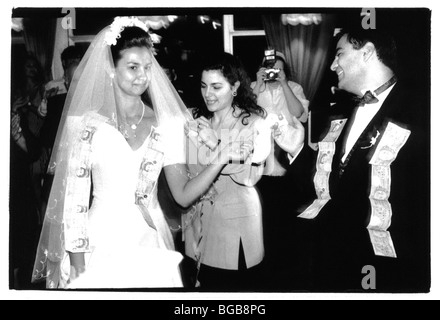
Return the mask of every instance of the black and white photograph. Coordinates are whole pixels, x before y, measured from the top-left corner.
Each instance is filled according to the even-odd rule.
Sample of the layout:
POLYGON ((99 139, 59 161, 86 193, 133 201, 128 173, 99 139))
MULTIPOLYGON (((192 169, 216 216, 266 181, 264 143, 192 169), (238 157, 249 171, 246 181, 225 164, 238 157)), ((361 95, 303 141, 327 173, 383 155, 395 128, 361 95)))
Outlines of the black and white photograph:
POLYGON ((8 70, 4 72, 10 86, 9 110, 4 109, 5 163, 3 234, 2 298, 7 299, 37 299, 78 297, 108 299, 180 300, 168 304, 164 314, 204 317, 220 315, 269 315, 271 309, 262 303, 222 306, 211 303, 211 310, 196 303, 201 299, 401 299, 432 299, 435 292, 435 191, 432 185, 435 167, 434 118, 432 59, 435 9, 431 6, 376 6, 360 2, 345 6, 312 6, 286 1, 223 6, 204 3, 175 5, 134 1, 135 5, 65 6, 60 2, 45 6, 16 2, 4 10, 6 42, 8 70))

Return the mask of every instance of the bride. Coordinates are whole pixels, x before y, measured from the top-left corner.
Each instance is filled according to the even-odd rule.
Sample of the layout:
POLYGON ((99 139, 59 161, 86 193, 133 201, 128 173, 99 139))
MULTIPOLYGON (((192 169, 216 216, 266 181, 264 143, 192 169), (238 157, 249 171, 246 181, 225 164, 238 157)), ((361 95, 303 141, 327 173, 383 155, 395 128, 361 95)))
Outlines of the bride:
POLYGON ((157 198, 157 181, 162 168, 166 168, 166 175, 176 201, 183 206, 188 206, 208 190, 211 184, 229 160, 240 161, 247 158, 252 150, 253 145, 233 142, 221 152, 219 158, 196 177, 189 181, 185 167, 185 135, 184 124, 193 119, 154 57, 153 44, 155 37, 139 19, 126 17, 118 17, 95 37, 76 72, 69 91, 55 144, 57 148, 52 154, 49 171, 54 174, 54 180, 46 212, 33 272, 33 282, 45 279, 47 288, 91 288, 182 287, 179 265, 183 257, 174 248, 173 239, 157 198))

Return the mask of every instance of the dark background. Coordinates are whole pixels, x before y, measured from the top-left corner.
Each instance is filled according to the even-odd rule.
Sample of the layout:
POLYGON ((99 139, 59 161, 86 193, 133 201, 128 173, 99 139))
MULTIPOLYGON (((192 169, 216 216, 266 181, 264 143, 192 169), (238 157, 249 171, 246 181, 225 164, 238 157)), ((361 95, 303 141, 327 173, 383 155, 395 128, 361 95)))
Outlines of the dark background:
MULTIPOLYGON (((336 28, 341 28, 355 24, 359 24, 362 20, 360 13, 363 8, 270 8, 259 7, 255 8, 76 8, 76 24, 75 35, 94 35, 111 22, 115 16, 132 15, 144 16, 163 15, 176 15, 180 17, 165 29, 153 30, 163 38, 159 48, 167 47, 170 60, 175 64, 175 68, 185 77, 192 76, 196 73, 197 63, 202 56, 214 51, 223 50, 223 31, 222 27, 215 30, 210 24, 202 24, 197 20, 197 15, 208 15, 213 20, 217 20, 222 23, 222 14, 234 14, 234 25, 236 30, 250 29, 257 30, 263 30, 261 16, 265 14, 302 13, 314 12, 330 14, 334 16, 336 28), (187 53, 188 60, 182 63, 180 56, 182 52, 187 53)), ((414 82, 415 90, 421 93, 428 103, 430 94, 431 11, 427 8, 381 8, 376 10, 376 27, 380 29, 385 28, 394 35, 398 43, 399 63, 402 67, 398 72, 399 76, 414 82)), ((234 44, 234 54, 239 56, 253 81, 260 63, 263 51, 267 46, 267 42, 264 37, 235 37, 234 44)), ((328 100, 331 99, 329 88, 337 83, 335 74, 329 68, 333 58, 333 47, 327 61, 327 71, 322 81, 316 98, 311 102, 310 109, 317 109, 328 106, 328 100)), ((61 8, 17 8, 12 11, 12 17, 37 18, 41 19, 63 17, 67 14, 61 13, 61 8)), ((15 45, 13 49, 12 64, 23 53, 24 45, 15 45)))

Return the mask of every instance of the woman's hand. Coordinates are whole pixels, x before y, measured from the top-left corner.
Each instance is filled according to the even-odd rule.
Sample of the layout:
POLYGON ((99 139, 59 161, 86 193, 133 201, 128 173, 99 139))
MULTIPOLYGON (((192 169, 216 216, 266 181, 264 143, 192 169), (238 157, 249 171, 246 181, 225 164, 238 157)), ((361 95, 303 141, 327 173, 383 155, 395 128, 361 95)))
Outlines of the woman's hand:
POLYGON ((38 112, 42 118, 46 117, 47 113, 47 99, 57 94, 57 93, 59 89, 58 87, 55 87, 48 90, 45 90, 43 94, 43 97, 38 108, 38 112))
POLYGON ((288 83, 287 78, 286 80, 286 75, 283 69, 280 69, 280 70, 276 79, 281 85, 287 85, 288 83))
POLYGON ((44 98, 43 98, 40 103, 39 107, 38 108, 38 113, 39 113, 42 118, 43 116, 43 118, 47 116, 47 100, 44 98))
POLYGON ((196 119, 198 126, 198 134, 200 141, 201 142, 206 145, 209 149, 213 150, 217 147, 219 143, 219 139, 217 136, 216 132, 212 129, 211 122, 203 116, 197 119, 196 119))
POLYGON ((51 97, 56 95, 58 93, 59 89, 59 87, 54 87, 50 89, 44 91, 43 98, 43 99, 47 99, 51 97))
POLYGON ((264 82, 264 80, 266 77, 266 68, 263 67, 262 66, 256 74, 256 76, 257 86, 261 86, 264 82))
POLYGON ((284 125, 279 125, 277 122, 273 127, 273 136, 275 141, 279 147, 291 155, 295 155, 304 142, 304 128, 300 121, 296 117, 292 117, 293 121, 291 125, 290 124, 284 125))
POLYGON ((220 152, 220 163, 225 164, 232 162, 245 162, 252 152, 254 147, 252 141, 236 141, 230 143, 223 148, 220 152))
POLYGON ((29 103, 29 97, 19 97, 19 98, 15 100, 12 106, 12 112, 15 113, 16 113, 18 109, 22 108, 24 106, 29 103))

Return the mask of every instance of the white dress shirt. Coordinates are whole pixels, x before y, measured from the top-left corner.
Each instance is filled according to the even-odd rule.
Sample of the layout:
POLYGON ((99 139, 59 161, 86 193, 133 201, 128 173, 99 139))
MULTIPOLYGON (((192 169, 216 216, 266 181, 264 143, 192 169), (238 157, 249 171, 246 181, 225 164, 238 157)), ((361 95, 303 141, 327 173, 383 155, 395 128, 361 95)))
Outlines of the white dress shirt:
MULTIPOLYGON (((378 102, 374 103, 368 104, 362 107, 357 107, 357 110, 355 112, 355 118, 352 126, 348 135, 345 147, 345 152, 342 158, 342 162, 345 162, 346 159, 351 150, 362 133, 371 121, 376 114, 380 109, 384 101, 394 86, 393 85, 377 96, 378 102)), ((369 90, 367 89, 361 91, 363 95, 369 90)), ((374 89, 369 91, 374 92, 374 89)))

